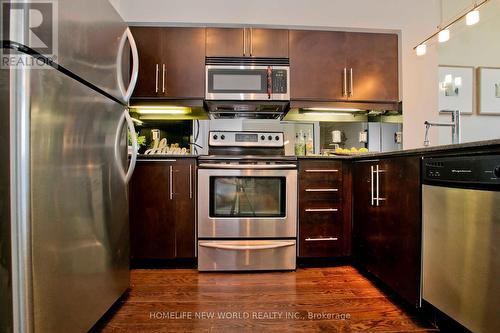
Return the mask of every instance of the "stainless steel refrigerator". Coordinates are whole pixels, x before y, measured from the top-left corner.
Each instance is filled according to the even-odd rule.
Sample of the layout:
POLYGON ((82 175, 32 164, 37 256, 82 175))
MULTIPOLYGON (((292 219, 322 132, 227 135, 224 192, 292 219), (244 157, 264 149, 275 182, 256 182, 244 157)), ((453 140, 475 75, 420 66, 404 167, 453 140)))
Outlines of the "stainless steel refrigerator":
MULTIPOLYGON (((58 52, 56 60, 39 68, 23 65, 0 69, 0 159, 0 332, 87 332, 129 286, 129 240, 127 183, 134 169, 135 153, 128 167, 126 127, 130 129, 134 147, 136 143, 132 121, 128 115, 127 104, 137 78, 137 50, 126 24, 107 0, 58 0, 56 12, 58 52), (130 81, 123 83, 124 74, 130 66, 133 62, 130 81)), ((46 60, 45 56, 31 46, 32 40, 26 33, 33 12, 28 2, 15 9, 9 19, 9 33, 2 36, 2 53, 20 59, 46 60)))

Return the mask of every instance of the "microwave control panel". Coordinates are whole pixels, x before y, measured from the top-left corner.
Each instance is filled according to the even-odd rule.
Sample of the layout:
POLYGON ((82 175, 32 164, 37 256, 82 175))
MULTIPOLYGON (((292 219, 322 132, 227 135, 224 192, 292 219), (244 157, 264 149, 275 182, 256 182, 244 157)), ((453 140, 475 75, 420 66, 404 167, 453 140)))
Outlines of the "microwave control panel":
POLYGON ((282 94, 287 93, 287 70, 277 69, 272 71, 272 89, 273 93, 275 93, 282 94))

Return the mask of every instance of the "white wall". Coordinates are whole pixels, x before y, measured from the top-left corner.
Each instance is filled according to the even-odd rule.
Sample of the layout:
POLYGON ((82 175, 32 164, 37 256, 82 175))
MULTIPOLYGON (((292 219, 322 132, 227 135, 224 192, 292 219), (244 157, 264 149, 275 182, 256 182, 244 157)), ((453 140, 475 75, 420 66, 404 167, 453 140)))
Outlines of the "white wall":
POLYGON ((413 47, 428 35, 434 32, 439 21, 439 0, 348 0, 256 0, 250 1, 216 0, 209 1, 197 0, 112 0, 125 20, 133 24, 144 23, 170 25, 255 25, 334 29, 368 30, 372 31, 387 30, 401 32, 401 63, 402 67, 401 94, 404 106, 404 144, 405 148, 422 146, 424 133, 423 121, 437 117, 437 90, 435 89, 437 80, 437 53, 435 47, 430 47, 425 57, 417 57, 413 51, 413 47))
MULTIPOLYGON (((468 27, 462 22, 456 25, 451 31, 451 37, 449 41, 438 46, 438 58, 439 64, 454 66, 471 66, 476 68, 481 66, 490 67, 500 67, 500 44, 499 40, 500 28, 500 0, 492 0, 481 8, 481 20, 476 26, 468 27)), ((500 116, 491 116, 479 115, 476 110, 473 115, 463 115, 462 120, 462 140, 465 142, 500 138, 500 116)), ((462 12, 466 9, 471 7, 470 1, 464 0, 445 0, 443 8, 445 17, 453 17, 457 13, 462 12)), ((451 143, 451 134, 450 130, 444 129, 439 129, 439 143, 444 144, 451 143)), ((439 121, 449 121, 450 116, 440 116, 439 121)))

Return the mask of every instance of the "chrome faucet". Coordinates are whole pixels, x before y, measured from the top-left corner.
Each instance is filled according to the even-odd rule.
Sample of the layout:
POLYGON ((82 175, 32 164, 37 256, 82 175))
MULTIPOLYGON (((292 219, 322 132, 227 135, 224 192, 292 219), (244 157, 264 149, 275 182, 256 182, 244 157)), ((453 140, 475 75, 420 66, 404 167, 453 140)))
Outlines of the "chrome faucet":
POLYGON ((461 143, 461 118, 459 110, 440 110, 440 113, 451 113, 451 122, 432 122, 426 121, 424 122, 425 126, 425 131, 424 146, 429 146, 430 141, 429 140, 429 131, 430 127, 434 126, 443 127, 451 127, 452 131, 452 144, 461 143))

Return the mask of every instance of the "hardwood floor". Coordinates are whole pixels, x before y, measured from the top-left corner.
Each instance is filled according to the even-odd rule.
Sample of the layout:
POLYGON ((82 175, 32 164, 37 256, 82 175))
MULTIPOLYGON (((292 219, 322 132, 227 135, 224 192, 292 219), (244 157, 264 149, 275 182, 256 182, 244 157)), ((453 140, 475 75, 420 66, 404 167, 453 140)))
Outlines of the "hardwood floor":
POLYGON ((350 266, 323 268, 303 268, 293 272, 249 273, 200 273, 192 269, 152 270, 138 269, 132 271, 130 293, 123 299, 123 303, 101 328, 100 332, 321 332, 438 332, 432 326, 402 310, 398 304, 350 266))

